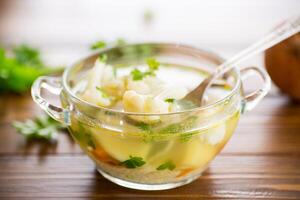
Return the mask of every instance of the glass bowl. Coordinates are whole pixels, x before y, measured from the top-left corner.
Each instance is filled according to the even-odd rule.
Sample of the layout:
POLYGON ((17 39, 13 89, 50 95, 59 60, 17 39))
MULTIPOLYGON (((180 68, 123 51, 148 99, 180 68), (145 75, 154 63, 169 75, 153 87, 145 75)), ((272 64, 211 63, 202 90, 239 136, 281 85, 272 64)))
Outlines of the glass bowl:
POLYGON ((32 86, 32 96, 35 102, 53 118, 67 125, 72 136, 82 149, 94 162, 99 172, 107 179, 117 184, 130 188, 146 190, 160 190, 174 188, 188 183, 198 178, 229 140, 235 130, 241 113, 247 110, 251 110, 266 94, 270 88, 270 79, 264 71, 255 67, 249 67, 242 70, 234 69, 226 73, 223 77, 229 86, 228 93, 222 98, 212 103, 201 107, 179 112, 158 114, 145 114, 119 111, 94 105, 79 98, 74 91, 77 83, 85 77, 88 70, 92 68, 95 61, 101 54, 107 54, 108 58, 107 62, 116 68, 142 64, 147 57, 155 57, 159 62, 184 66, 210 71, 223 62, 222 58, 212 53, 185 45, 145 43, 128 45, 105 49, 86 58, 67 68, 62 77, 39 77, 32 86), (250 74, 258 75, 263 79, 263 83, 258 90, 246 95, 242 88, 242 79, 250 74), (60 98, 61 107, 52 104, 41 96, 42 88, 60 98), (158 119, 160 123, 153 125, 133 119, 158 119))

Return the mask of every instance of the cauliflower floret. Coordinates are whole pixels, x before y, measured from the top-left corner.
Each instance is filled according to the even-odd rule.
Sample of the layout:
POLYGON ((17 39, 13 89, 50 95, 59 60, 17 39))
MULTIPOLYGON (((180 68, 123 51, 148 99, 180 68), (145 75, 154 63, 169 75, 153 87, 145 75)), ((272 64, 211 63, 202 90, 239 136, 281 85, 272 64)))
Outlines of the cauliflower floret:
POLYGON ((144 96, 142 95, 137 94, 135 91, 130 90, 125 92, 123 98, 123 103, 124 109, 125 111, 134 112, 143 112, 144 108, 145 100, 144 96))
POLYGON ((86 90, 94 89, 98 86, 101 85, 101 82, 103 74, 104 69, 106 65, 106 64, 101 61, 98 59, 97 59, 94 66, 89 72, 87 78, 88 83, 87 86, 86 90))
POLYGON ((125 91, 125 78, 123 77, 117 78, 115 73, 113 67, 109 65, 105 65, 107 66, 104 68, 101 82, 102 88, 110 95, 115 97, 120 98, 122 97, 125 91))
POLYGON ((82 98, 85 100, 98 105, 107 107, 111 106, 115 102, 116 98, 121 98, 125 90, 125 82, 124 78, 117 78, 114 71, 112 66, 108 65, 101 61, 102 60, 97 59, 93 68, 89 73, 87 77, 87 85, 85 91, 82 95, 82 98))
POLYGON ((88 102, 90 102, 100 106, 107 107, 111 106, 112 102, 113 101, 109 98, 105 97, 105 95, 100 91, 95 88, 91 88, 93 89, 86 90, 81 97, 84 100, 88 102))
MULTIPOLYGON (((141 113, 164 113, 169 111, 169 104, 158 98, 148 95, 142 95, 132 90, 125 92, 123 98, 123 106, 125 111, 141 113)), ((152 123, 156 122, 161 118, 158 116, 132 116, 133 119, 147 123, 152 123)))

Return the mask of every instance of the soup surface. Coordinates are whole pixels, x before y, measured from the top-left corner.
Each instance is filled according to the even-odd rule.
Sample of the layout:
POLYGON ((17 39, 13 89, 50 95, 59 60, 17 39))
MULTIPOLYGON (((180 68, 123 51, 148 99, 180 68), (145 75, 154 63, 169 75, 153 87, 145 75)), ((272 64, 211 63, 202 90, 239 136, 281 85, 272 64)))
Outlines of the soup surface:
MULTIPOLYGON (((236 126, 240 113, 238 107, 225 104, 216 108, 203 112, 193 112, 186 114, 158 115, 164 113, 172 113, 184 110, 185 109, 175 101, 182 98, 203 79, 208 73, 193 68, 164 63, 160 64, 155 59, 148 59, 145 64, 137 66, 121 67, 116 68, 106 64, 103 58, 97 60, 94 67, 87 72, 74 88, 74 93, 84 100, 95 105, 121 111, 136 113, 136 115, 128 115, 120 120, 113 112, 105 112, 105 120, 99 125, 93 125, 86 123, 77 116, 72 117, 72 122, 69 128, 75 140, 79 143, 81 147, 95 162, 100 171, 115 177, 140 183, 153 183, 176 182, 200 174, 221 149, 231 136, 236 126), (146 114, 150 113, 154 115, 137 115, 141 113, 146 114), (109 124, 117 124, 120 126, 113 126, 109 124), (214 113, 222 113, 217 115, 214 113)), ((205 98, 208 103, 212 103, 226 96, 230 91, 231 87, 225 86, 212 87, 205 98)))

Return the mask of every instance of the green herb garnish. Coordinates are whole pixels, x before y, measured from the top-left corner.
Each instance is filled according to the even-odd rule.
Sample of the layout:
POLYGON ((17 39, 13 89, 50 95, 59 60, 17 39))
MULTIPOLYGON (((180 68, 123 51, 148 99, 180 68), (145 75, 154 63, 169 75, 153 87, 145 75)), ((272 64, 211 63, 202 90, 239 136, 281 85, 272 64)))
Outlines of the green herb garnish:
POLYGON ((102 40, 100 41, 98 41, 91 45, 90 49, 94 50, 99 49, 105 48, 106 46, 106 42, 102 40))
POLYGON ((15 56, 16 61, 19 63, 35 66, 43 66, 43 64, 40 58, 40 56, 38 50, 36 49, 31 48, 26 45, 22 45, 13 49, 13 52, 15 56))
POLYGON ((109 57, 105 54, 101 54, 99 57, 99 61, 104 62, 102 63, 106 63, 108 58, 109 57))
POLYGON ((62 72, 63 68, 46 67, 42 61, 38 50, 30 47, 26 45, 22 45, 13 49, 12 56, 7 56, 4 48, 0 48, 0 93, 5 92, 12 92, 21 93, 27 91, 31 86, 34 80, 38 77, 42 75, 58 72, 62 72))
POLYGON ((152 132, 152 126, 149 124, 147 124, 143 122, 140 122, 135 125, 137 127, 143 131, 148 132, 152 132))
POLYGON ((135 81, 142 80, 144 78, 145 74, 138 69, 133 69, 131 72, 132 79, 135 81))
POLYGON ((86 128, 85 128, 82 122, 78 121, 78 128, 76 128, 76 130, 71 129, 72 134, 80 144, 87 145, 92 148, 95 149, 96 147, 95 142, 94 144, 93 138, 90 132, 86 130, 88 129, 86 128))
POLYGON ((128 168, 135 168, 143 166, 146 162, 142 160, 144 159, 140 157, 130 156, 128 160, 123 161, 122 164, 126 166, 128 168))
POLYGON ((13 122, 13 126, 17 129, 18 133, 24 136, 28 139, 41 139, 52 140, 56 140, 59 130, 60 130, 66 127, 62 125, 62 124, 52 119, 51 117, 47 116, 43 116, 39 117, 34 118, 36 119, 31 120, 29 119, 24 122, 13 122))
POLYGON ((86 134, 87 145, 93 148, 94 150, 96 147, 96 146, 94 142, 93 143, 93 139, 91 135, 90 134, 86 134))
POLYGON ((150 58, 146 60, 146 61, 148 65, 148 70, 144 72, 143 72, 138 69, 136 69, 136 68, 131 71, 131 75, 133 80, 136 81, 142 80, 144 77, 149 76, 156 76, 155 71, 158 70, 160 63, 158 62, 153 58, 150 58))
POLYGON ((168 103, 174 103, 175 101, 175 99, 173 98, 170 98, 163 100, 168 103))
POLYGON ((193 132, 185 133, 180 134, 180 141, 183 142, 188 142, 194 135, 199 133, 199 131, 191 131, 193 132))
POLYGON ((153 58, 149 58, 148 57, 147 62, 149 69, 149 71, 153 71, 158 70, 158 69, 160 65, 160 63, 153 58))
POLYGON ((168 161, 162 164, 155 169, 159 170, 163 170, 167 169, 171 170, 171 171, 175 169, 176 166, 175 165, 172 161, 168 161))
POLYGON ((125 40, 122 38, 118 38, 115 43, 116 43, 116 46, 122 46, 127 44, 125 40))

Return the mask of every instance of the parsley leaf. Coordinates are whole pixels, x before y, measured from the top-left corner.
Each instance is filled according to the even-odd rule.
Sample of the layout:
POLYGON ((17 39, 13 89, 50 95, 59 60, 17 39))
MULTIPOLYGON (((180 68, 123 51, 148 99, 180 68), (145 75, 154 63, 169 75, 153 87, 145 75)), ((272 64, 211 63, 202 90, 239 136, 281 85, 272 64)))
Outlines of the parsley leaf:
POLYGON ((138 69, 133 69, 131 72, 132 79, 135 81, 142 80, 144 77, 144 73, 142 72, 138 69))
POLYGON ((194 131, 187 133, 188 132, 180 134, 180 141, 183 142, 187 142, 195 135, 199 133, 199 131, 194 131))
POLYGON ((106 42, 102 40, 100 41, 98 41, 93 44, 92 44, 90 48, 93 50, 105 48, 106 46, 106 42))
POLYGON ((142 160, 144 159, 140 157, 130 156, 130 158, 129 159, 122 162, 122 164, 126 166, 128 168, 135 168, 143 166, 146 162, 142 160))
POLYGON ((116 43, 116 46, 123 46, 127 44, 125 40, 122 38, 118 38, 115 43, 116 43))
POLYGON ((163 100, 168 103, 174 103, 175 99, 173 98, 170 98, 163 100))
POLYGON ((105 54, 101 54, 99 57, 99 61, 104 62, 102 63, 106 63, 108 58, 109 57, 105 54))
POLYGON ((38 139, 55 140, 57 139, 58 131, 66 127, 62 125, 62 124, 54 120, 50 117, 47 114, 46 116, 42 116, 34 118, 33 120, 29 119, 24 122, 13 122, 13 126, 15 127, 19 134, 23 135, 24 136, 28 139, 38 139))
POLYGON ((136 68, 131 71, 131 75, 133 80, 136 81, 142 80, 144 77, 149 76, 155 76, 155 71, 158 70, 160 63, 155 60, 156 59, 150 58, 146 60, 146 61, 148 65, 148 70, 144 72, 143 72, 138 69, 136 69, 136 68))
POLYGON ((40 57, 38 50, 30 47, 26 45, 22 45, 13 49, 13 56, 7 56, 5 50, 2 48, 0 48, 0 93, 5 92, 12 92, 21 93, 27 91, 31 86, 35 79, 39 76, 51 73, 60 72, 64 69, 62 68, 56 68, 46 67, 43 63, 40 57))
POLYGON ((109 41, 99 40, 95 42, 91 45, 90 44, 90 49, 93 50, 102 49, 108 46, 123 46, 127 44, 125 40, 121 38, 119 38, 113 41, 109 41))
POLYGON ((149 69, 149 71, 153 71, 158 70, 158 69, 160 65, 160 63, 153 58, 149 58, 148 57, 147 62, 149 69))
POLYGON ((15 56, 16 61, 21 64, 31 65, 36 66, 43 66, 43 64, 40 58, 40 56, 38 50, 36 49, 31 48, 26 45, 22 45, 13 49, 13 52, 15 56))
POLYGON ((86 129, 82 123, 78 121, 78 129, 74 130, 75 129, 71 129, 71 132, 72 134, 80 144, 87 145, 93 149, 97 148, 96 147, 96 144, 95 144, 92 136, 90 132, 86 129))
POLYGON ((160 170, 166 170, 164 169, 174 170, 176 166, 175 165, 172 161, 168 161, 162 164, 155 169, 160 170))
POLYGON ((149 124, 147 124, 143 122, 140 122, 136 124, 136 128, 137 127, 142 130, 146 132, 152 132, 152 126, 149 124))

